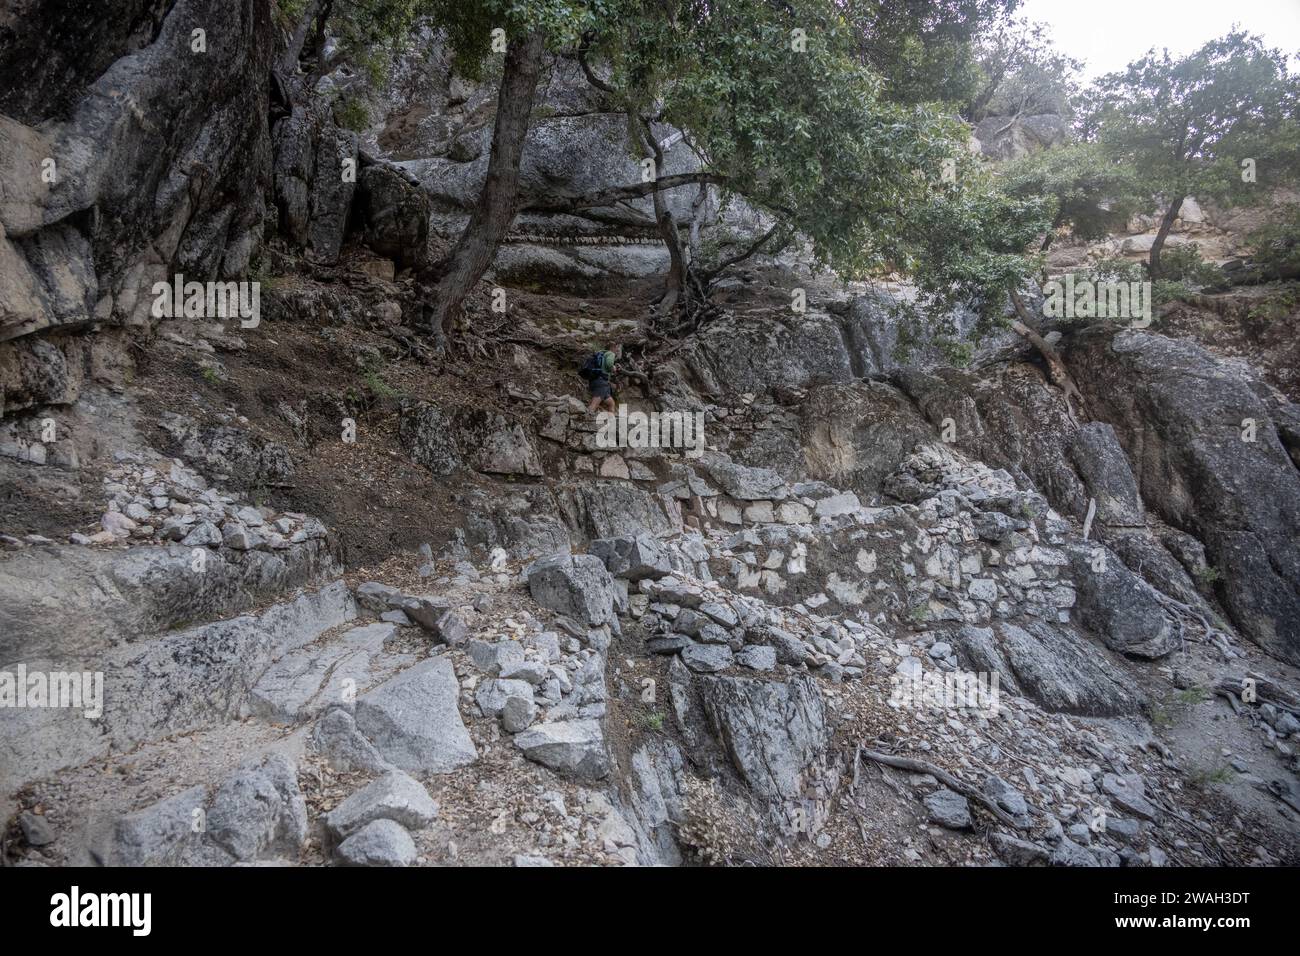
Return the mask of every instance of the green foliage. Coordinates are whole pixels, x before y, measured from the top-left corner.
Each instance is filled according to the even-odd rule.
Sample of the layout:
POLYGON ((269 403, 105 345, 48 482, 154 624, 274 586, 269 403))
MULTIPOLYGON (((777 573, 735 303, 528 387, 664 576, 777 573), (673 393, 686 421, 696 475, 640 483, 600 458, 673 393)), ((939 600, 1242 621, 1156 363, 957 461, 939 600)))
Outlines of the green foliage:
POLYGON ((614 16, 621 5, 617 0, 479 0, 418 0, 418 4, 433 25, 445 31, 451 48, 454 52, 453 65, 458 74, 477 80, 482 78, 484 64, 492 54, 492 30, 504 30, 507 40, 521 34, 540 31, 553 51, 576 47, 584 33, 609 17, 614 16))
POLYGON ((1200 790, 1208 789, 1212 785, 1230 782, 1234 775, 1232 770, 1226 766, 1220 766, 1216 768, 1203 767, 1194 769, 1188 776, 1188 783, 1190 787, 1200 790))
POLYGON ((963 368, 969 365, 974 355, 974 345, 970 342, 959 341, 943 335, 937 341, 937 345, 949 364, 955 367, 963 368))
POLYGON ((1251 233, 1247 239, 1254 261, 1268 275, 1292 276, 1300 273, 1300 204, 1291 203, 1281 208, 1276 216, 1267 224, 1251 233))
POLYGON ((1197 570, 1196 575, 1198 583, 1207 588, 1212 588, 1221 580, 1222 575, 1217 567, 1207 565, 1197 570))
MULTIPOLYGON (((1188 709, 1213 698, 1204 687, 1195 686, 1165 696, 1151 705, 1149 709, 1149 716, 1154 727, 1159 730, 1169 730, 1186 718, 1188 709)), ((1207 772, 1201 775, 1201 786, 1209 782, 1212 774, 1207 772)))
POLYGON ((1015 116, 1051 113, 1069 117, 1071 111, 1071 103, 1078 90, 1073 78, 1082 68, 1083 64, 1057 50, 1048 36, 1046 24, 1032 22, 1023 19, 1003 20, 978 39, 975 60, 979 78, 976 92, 963 110, 963 115, 974 123, 990 116, 1015 116))
POLYGON ((1052 201, 1052 229, 1068 226, 1073 236, 1085 240, 1098 240, 1123 224, 1142 205, 1138 181, 1130 167, 1108 156, 1094 143, 1073 143, 1054 148, 1037 151, 1000 168, 1001 185, 1010 195, 1021 198, 1044 197, 1052 201))
POLYGON ((1113 257, 1101 255, 1092 255, 1086 268, 1074 272, 1076 281, 1087 280, 1099 282, 1128 282, 1141 281, 1144 277, 1144 273, 1139 263, 1123 257, 1113 257))
POLYGON ((351 62, 373 73, 377 63, 385 64, 407 38, 426 9, 426 0, 334 0, 329 10, 328 30, 337 39, 345 57, 351 62))
POLYGON ((368 368, 362 373, 368 391, 379 400, 388 400, 399 396, 400 392, 387 383, 378 371, 372 368, 368 368))
POLYGON ((334 0, 329 16, 329 30, 337 37, 347 59, 377 80, 382 77, 390 61, 421 22, 444 33, 453 52, 453 66, 459 74, 477 80, 482 79, 485 66, 492 56, 493 30, 501 29, 507 40, 527 32, 542 31, 552 49, 572 47, 597 19, 607 15, 611 5, 604 0, 334 0))
POLYGON ((1202 259, 1197 243, 1182 243, 1167 248, 1162 255, 1161 266, 1161 279, 1197 288, 1221 283, 1223 279, 1223 272, 1218 266, 1202 259))
POLYGON ((1021 0, 844 0, 839 5, 856 33, 856 54, 860 62, 883 80, 883 96, 898 104, 941 103, 953 107, 964 104, 977 94, 983 78, 977 58, 976 40, 1004 21, 1021 0))
POLYGON ((1154 703, 1149 709, 1149 716, 1151 724, 1155 729, 1164 731, 1172 728, 1175 723, 1175 717, 1167 702, 1154 703))
POLYGON ((1296 79, 1289 76, 1286 55, 1263 45, 1262 39, 1236 30, 1181 59, 1152 51, 1123 70, 1100 78, 1084 98, 1083 131, 1117 161, 1129 164, 1149 193, 1169 197, 1194 195, 1199 199, 1240 203, 1262 199, 1265 191, 1258 186, 1280 183, 1294 177, 1299 158, 1287 150, 1295 146, 1298 93, 1296 79), (1241 160, 1255 159, 1258 183, 1243 182, 1241 160))
POLYGON ((1041 269, 1041 258, 1026 252, 1050 226, 1051 201, 1039 196, 1015 197, 999 189, 993 176, 972 162, 958 171, 958 184, 930 192, 908 216, 899 219, 890 258, 916 282, 919 293, 916 308, 931 314, 944 314, 963 304, 973 308, 986 323, 1001 321, 1008 295, 1041 269))
POLYGON ((903 221, 939 187, 944 161, 961 153, 965 134, 960 124, 933 107, 900 105, 887 97, 881 81, 857 60, 859 35, 832 0, 800 0, 780 6, 760 0, 734 0, 722 5, 690 0, 677 3, 670 14, 626 0, 623 16, 591 34, 592 48, 611 72, 611 84, 620 91, 623 108, 688 131, 690 144, 708 172, 725 180, 725 188, 740 194, 812 240, 817 259, 847 276, 860 276, 883 266, 903 221), (796 49, 796 30, 805 31, 806 50, 796 49))
POLYGON ((1212 698, 1205 688, 1198 686, 1194 686, 1180 691, 1176 696, 1176 700, 1180 705, 1189 706, 1204 702, 1212 698))
POLYGON ((335 120, 342 128, 358 132, 363 131, 369 126, 370 120, 369 111, 362 99, 355 95, 347 94, 342 96, 334 103, 333 110, 335 120))
POLYGON ((277 7, 281 19, 289 24, 296 24, 306 13, 310 0, 278 0, 277 7))
MULTIPOLYGON (((1150 53, 1123 71, 1102 78, 1084 99, 1084 144, 1045 151, 1008 166, 993 183, 982 170, 961 169, 958 187, 940 188, 890 226, 898 244, 891 257, 920 287, 916 311, 939 315, 956 305, 970 304, 987 320, 997 320, 1009 293, 1037 272, 1038 260, 1029 251, 1049 230, 1066 224, 1083 238, 1097 238, 1150 197, 1195 195, 1200 200, 1257 200, 1266 195, 1267 186, 1292 179, 1300 166, 1296 80, 1288 75, 1285 56, 1245 33, 1233 32, 1182 59, 1150 53), (1243 182, 1241 159, 1254 159, 1258 183, 1243 182)), ((1201 261, 1196 250, 1166 250, 1152 290, 1154 306, 1190 294, 1195 287, 1219 281, 1217 270, 1201 261)), ((1139 282, 1143 277, 1135 263, 1113 260, 1092 263, 1089 278, 1139 282)))
MULTIPOLYGON (((1218 284, 1223 279, 1221 270, 1213 264, 1204 262, 1194 244, 1180 245, 1167 248, 1163 261, 1162 278, 1153 281, 1151 287, 1151 302, 1153 310, 1174 301, 1191 297, 1203 286, 1218 284)), ((1146 281, 1148 277, 1141 263, 1126 258, 1093 255, 1086 267, 1072 272, 1076 286, 1085 281, 1100 284, 1109 282, 1129 283, 1146 281)), ((1078 318, 1080 322, 1091 323, 1094 319, 1078 318)))
POLYGON ((1282 288, 1270 294, 1250 307, 1247 314, 1252 321, 1259 322, 1270 322, 1282 319, 1293 314, 1300 306, 1300 293, 1293 288, 1282 288))
POLYGON ((270 491, 264 480, 259 478, 253 487, 250 492, 250 499, 255 507, 259 508, 263 506, 268 502, 270 491))

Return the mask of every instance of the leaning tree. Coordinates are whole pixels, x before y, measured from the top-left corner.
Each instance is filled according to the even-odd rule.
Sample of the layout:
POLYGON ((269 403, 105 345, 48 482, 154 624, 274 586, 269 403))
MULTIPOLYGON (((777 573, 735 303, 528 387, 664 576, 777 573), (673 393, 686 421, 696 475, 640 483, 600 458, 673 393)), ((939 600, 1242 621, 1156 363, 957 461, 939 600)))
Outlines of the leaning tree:
POLYGON ((621 204, 649 198, 651 211, 631 211, 635 221, 657 229, 670 254, 666 288, 656 310, 664 328, 679 334, 694 327, 707 310, 708 286, 723 270, 758 252, 773 252, 796 234, 810 241, 817 261, 845 275, 862 275, 885 264, 884 245, 933 190, 946 188, 944 173, 961 150, 965 135, 959 123, 935 107, 891 100, 880 78, 861 61, 859 28, 833 0, 794 0, 780 5, 761 0, 730 0, 725 4, 683 0, 654 3, 626 0, 613 17, 589 28, 574 54, 588 79, 628 116, 628 129, 646 171, 640 180, 581 196, 553 198, 528 208, 583 214, 621 204), (725 255, 702 255, 698 220, 710 187, 727 199, 740 198, 763 216, 766 227, 725 255), (668 172, 664 140, 677 134, 693 159, 689 171, 668 172), (688 217, 675 212, 667 192, 684 187, 695 191, 688 217))
POLYGON ((575 48, 582 34, 609 18, 613 4, 604 0, 283 0, 296 26, 288 40, 288 58, 316 78, 345 57, 359 64, 372 63, 407 40, 418 25, 425 25, 446 39, 457 73, 473 79, 481 78, 487 66, 501 65, 490 153, 485 178, 467 223, 446 257, 419 269, 424 326, 444 342, 467 295, 488 269, 515 216, 519 197, 520 165, 537 89, 548 55, 575 48), (324 55, 327 36, 337 39, 332 56, 324 55))
POLYGON ((1265 46, 1259 37, 1235 30, 1182 58, 1152 51, 1123 70, 1100 78, 1086 96, 1083 131, 1116 160, 1124 163, 1141 179, 1149 195, 1163 196, 1163 212, 1147 265, 1150 278, 1161 278, 1161 250, 1187 196, 1240 204, 1263 199, 1274 186, 1294 177, 1298 160, 1292 149, 1300 92, 1295 77, 1289 76, 1286 55, 1265 46))

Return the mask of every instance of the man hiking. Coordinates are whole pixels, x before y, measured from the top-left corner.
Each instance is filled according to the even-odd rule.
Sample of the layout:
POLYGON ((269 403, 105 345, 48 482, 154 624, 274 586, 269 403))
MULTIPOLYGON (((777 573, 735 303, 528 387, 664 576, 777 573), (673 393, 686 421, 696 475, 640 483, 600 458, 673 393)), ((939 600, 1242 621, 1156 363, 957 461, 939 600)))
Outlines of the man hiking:
POLYGON ((613 350, 597 351, 588 356, 579 370, 580 377, 587 381, 591 399, 588 411, 594 412, 601 408, 612 413, 617 411, 612 381, 617 365, 617 353, 613 350))

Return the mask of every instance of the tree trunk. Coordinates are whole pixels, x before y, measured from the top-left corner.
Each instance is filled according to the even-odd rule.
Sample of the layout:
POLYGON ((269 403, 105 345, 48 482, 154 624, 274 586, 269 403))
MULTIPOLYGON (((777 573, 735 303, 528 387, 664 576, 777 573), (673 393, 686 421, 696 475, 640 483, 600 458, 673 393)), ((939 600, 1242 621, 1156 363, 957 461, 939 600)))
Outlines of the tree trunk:
MULTIPOLYGON (((656 222, 661 236, 669 252, 670 266, 664 294, 660 301, 661 313, 666 317, 674 313, 684 292, 690 293, 686 287, 687 273, 687 264, 675 218, 666 203, 663 190, 655 189, 652 194, 656 222)), ((643 117, 638 117, 642 127, 642 145, 654 158, 656 182, 665 175, 664 153, 656 137, 651 121, 643 117)))
POLYGON ((539 32, 512 39, 508 45, 498 97, 492 145, 486 178, 469 222, 452 251, 435 272, 439 281, 432 306, 427 310, 426 319, 432 333, 445 340, 465 298, 489 267, 514 218, 518 196, 520 163, 544 53, 543 37, 539 32))
POLYGON ((708 207, 709 193, 709 186, 705 183, 701 183, 695 199, 692 205, 692 214, 689 232, 689 249, 690 262, 693 267, 701 261, 701 230, 704 217, 708 207))
POLYGON ((1019 318, 1011 323, 1013 330, 1029 341, 1040 353, 1048 366, 1049 378, 1064 393, 1067 413, 1074 423, 1078 423, 1071 404, 1073 402, 1077 404, 1080 417, 1086 417, 1083 396, 1072 378, 1062 356, 1040 335, 1027 324, 1032 319, 1018 292, 1013 289, 1010 294, 1011 301, 1019 318))
POLYGON ((297 68, 299 60, 307 41, 308 35, 316 24, 316 19, 320 10, 322 0, 311 0, 308 6, 287 42, 287 47, 282 56, 279 66, 280 71, 287 76, 292 76, 297 68))
POLYGON ((1177 218, 1185 197, 1180 195, 1175 198, 1165 213, 1151 249, 1148 270, 1149 277, 1153 282, 1160 277, 1160 253, 1174 222, 1177 218))

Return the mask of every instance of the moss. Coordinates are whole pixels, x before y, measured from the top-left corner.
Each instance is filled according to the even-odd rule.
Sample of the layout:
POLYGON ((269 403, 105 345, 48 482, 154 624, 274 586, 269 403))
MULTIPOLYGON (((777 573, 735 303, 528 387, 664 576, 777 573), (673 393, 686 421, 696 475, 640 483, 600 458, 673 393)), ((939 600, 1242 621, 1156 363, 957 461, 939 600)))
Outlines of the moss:
POLYGON ((1221 580, 1222 574, 1219 569, 1213 566, 1207 566, 1198 569, 1195 573, 1198 582, 1203 586, 1207 588, 1212 588, 1221 580))
POLYGON ((357 132, 364 131, 369 125, 370 121, 369 110, 358 96, 345 95, 334 104, 334 115, 336 120, 342 128, 357 132))
POLYGON ((1214 768, 1197 768, 1188 774, 1188 783, 1190 787, 1201 790, 1207 789, 1210 785, 1226 783, 1232 779, 1233 771, 1224 765, 1214 768))

